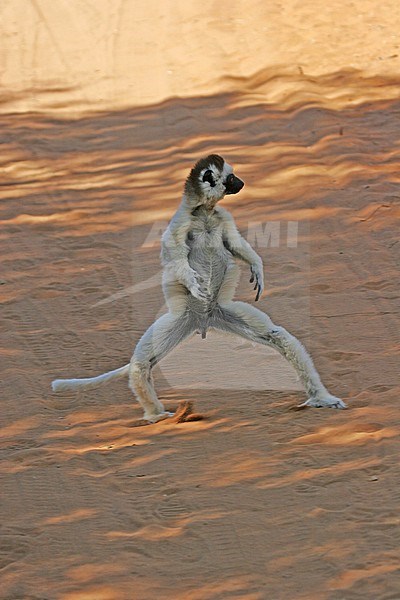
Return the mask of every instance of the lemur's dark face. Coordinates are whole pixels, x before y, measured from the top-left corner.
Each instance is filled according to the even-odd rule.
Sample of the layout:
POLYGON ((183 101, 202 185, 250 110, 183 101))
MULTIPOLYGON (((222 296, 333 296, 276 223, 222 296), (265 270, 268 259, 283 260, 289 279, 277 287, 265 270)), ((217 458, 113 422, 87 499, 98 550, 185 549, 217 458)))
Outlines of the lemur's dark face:
POLYGON ((223 158, 217 155, 211 155, 205 159, 202 159, 202 168, 198 174, 198 179, 200 186, 201 194, 204 198, 205 204, 215 205, 221 199, 226 195, 236 194, 244 187, 244 182, 235 175, 231 166, 225 162, 223 158))
POLYGON ((197 206, 203 205, 211 209, 226 195, 236 194, 244 187, 244 182, 237 177, 233 172, 233 168, 220 156, 216 154, 210 154, 197 162, 192 169, 185 183, 185 194, 190 203, 197 206))
POLYGON ((227 177, 224 183, 226 190, 226 194, 235 194, 239 192, 243 187, 245 183, 232 173, 227 176, 227 177))
POLYGON ((231 166, 224 162, 222 170, 215 165, 211 164, 209 168, 203 171, 201 179, 204 185, 202 187, 204 192, 207 196, 211 195, 214 196, 223 192, 223 195, 234 194, 238 193, 244 187, 244 182, 235 175, 233 174, 231 166))

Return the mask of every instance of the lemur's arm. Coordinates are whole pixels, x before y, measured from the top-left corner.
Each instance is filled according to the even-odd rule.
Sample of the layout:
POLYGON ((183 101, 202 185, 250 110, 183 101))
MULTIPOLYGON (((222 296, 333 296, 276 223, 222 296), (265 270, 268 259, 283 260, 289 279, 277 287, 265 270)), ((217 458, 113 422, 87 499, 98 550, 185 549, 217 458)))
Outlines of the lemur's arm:
POLYGON ((192 295, 201 300, 206 299, 206 294, 201 288, 202 281, 196 272, 190 266, 188 260, 189 247, 186 242, 188 232, 191 225, 191 215, 189 211, 181 207, 174 216, 162 237, 161 244, 161 261, 166 272, 185 286, 190 291, 192 295))
POLYGON ((218 211, 223 220, 223 239, 225 247, 230 251, 233 256, 245 262, 250 265, 251 273, 250 283, 256 282, 253 290, 257 289, 256 302, 260 297, 264 289, 263 266, 262 260, 247 241, 240 234, 237 228, 234 220, 231 214, 225 209, 218 207, 218 211))

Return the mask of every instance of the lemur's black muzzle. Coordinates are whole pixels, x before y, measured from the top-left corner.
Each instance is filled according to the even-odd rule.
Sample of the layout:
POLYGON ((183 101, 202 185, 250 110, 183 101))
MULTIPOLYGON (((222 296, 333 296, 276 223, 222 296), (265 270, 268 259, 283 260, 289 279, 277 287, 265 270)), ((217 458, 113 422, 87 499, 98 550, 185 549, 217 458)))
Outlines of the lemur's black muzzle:
POLYGON ((226 190, 226 194, 235 194, 239 192, 243 187, 245 183, 233 174, 230 174, 227 178, 225 184, 226 190))

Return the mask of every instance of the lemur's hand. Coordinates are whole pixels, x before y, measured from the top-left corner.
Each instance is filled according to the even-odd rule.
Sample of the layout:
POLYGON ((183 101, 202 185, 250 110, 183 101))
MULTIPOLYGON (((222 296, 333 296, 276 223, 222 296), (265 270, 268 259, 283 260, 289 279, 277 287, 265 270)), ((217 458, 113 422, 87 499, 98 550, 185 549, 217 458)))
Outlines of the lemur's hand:
POLYGON ((190 293, 196 298, 204 302, 209 301, 209 295, 204 285, 204 279, 195 272, 193 272, 194 274, 188 286, 190 293))
POLYGON ((262 266, 257 265, 253 263, 250 267, 251 273, 250 283, 255 282, 254 290, 258 289, 257 290, 255 301, 258 301, 264 289, 263 273, 262 266))
POLYGON ((209 300, 209 297, 206 291, 202 289, 200 285, 197 283, 193 285, 192 285, 190 289, 189 290, 192 295, 199 300, 205 302, 209 300))

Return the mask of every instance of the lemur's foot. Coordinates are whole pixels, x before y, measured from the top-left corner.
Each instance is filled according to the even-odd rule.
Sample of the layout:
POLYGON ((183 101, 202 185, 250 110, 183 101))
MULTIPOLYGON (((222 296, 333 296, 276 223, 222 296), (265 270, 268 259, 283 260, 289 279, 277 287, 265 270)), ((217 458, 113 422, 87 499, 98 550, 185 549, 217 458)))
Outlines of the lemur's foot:
POLYGON ((174 413, 168 411, 164 411, 164 412, 157 414, 153 414, 145 413, 143 417, 143 421, 147 421, 150 423, 155 423, 161 420, 165 420, 166 419, 174 416, 174 413))
POLYGON ((298 406, 298 408, 308 407, 312 407, 319 408, 325 407, 337 409, 346 409, 347 405, 340 399, 332 395, 328 394, 324 396, 315 396, 310 398, 306 401, 298 406))

